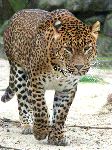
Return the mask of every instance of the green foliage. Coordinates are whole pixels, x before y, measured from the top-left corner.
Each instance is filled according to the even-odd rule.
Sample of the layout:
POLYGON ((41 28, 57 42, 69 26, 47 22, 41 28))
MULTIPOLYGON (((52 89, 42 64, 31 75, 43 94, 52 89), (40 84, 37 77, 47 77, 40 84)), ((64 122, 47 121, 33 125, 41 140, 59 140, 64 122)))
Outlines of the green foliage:
POLYGON ((17 11, 25 8, 27 3, 28 3, 28 0, 9 0, 11 6, 15 12, 17 11))
POLYGON ((87 83, 103 83, 104 82, 102 78, 100 78, 97 76, 85 75, 87 76, 83 76, 80 80, 80 82, 87 83))
POLYGON ((0 26, 0 36, 3 36, 3 33, 5 29, 8 25, 9 21, 7 20, 3 23, 4 24, 0 26))
POLYGON ((107 36, 103 34, 100 34, 100 35, 97 42, 98 48, 98 54, 99 56, 108 57, 112 56, 112 37, 107 36))
POLYGON ((3 38, 4 37, 0 36, 0 45, 3 44, 3 38))

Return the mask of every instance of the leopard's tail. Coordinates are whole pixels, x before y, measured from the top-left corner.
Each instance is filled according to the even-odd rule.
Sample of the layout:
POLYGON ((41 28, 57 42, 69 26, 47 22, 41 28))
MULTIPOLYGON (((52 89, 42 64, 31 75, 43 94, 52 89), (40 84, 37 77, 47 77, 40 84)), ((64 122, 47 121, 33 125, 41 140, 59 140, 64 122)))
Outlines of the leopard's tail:
POLYGON ((1 97, 1 101, 5 103, 9 101, 14 97, 15 93, 10 87, 9 85, 5 91, 4 95, 1 97))

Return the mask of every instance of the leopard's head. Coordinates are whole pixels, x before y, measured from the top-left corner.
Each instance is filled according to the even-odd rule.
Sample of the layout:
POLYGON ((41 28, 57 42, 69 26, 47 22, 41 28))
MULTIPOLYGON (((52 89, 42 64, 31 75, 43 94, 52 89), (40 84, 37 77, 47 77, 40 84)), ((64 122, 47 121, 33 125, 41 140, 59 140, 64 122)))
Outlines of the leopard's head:
POLYGON ((61 10, 63 11, 56 10, 58 11, 53 12, 54 18, 52 24, 52 30, 53 34, 51 39, 50 48, 50 58, 51 64, 55 71, 59 71, 63 73, 63 74, 68 73, 78 76, 83 75, 88 72, 89 68, 90 68, 91 62, 96 56, 97 52, 96 46, 96 42, 98 37, 98 32, 100 29, 100 22, 98 21, 92 25, 90 26, 86 25, 79 20, 66 10, 61 10))

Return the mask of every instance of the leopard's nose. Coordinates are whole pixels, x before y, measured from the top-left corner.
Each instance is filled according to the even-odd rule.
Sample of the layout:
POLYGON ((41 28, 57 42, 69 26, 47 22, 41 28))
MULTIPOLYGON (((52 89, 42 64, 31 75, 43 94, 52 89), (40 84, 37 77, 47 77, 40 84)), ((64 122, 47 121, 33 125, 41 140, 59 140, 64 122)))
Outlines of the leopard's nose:
POLYGON ((79 70, 84 66, 82 65, 76 65, 74 66, 78 69, 76 70, 79 70))

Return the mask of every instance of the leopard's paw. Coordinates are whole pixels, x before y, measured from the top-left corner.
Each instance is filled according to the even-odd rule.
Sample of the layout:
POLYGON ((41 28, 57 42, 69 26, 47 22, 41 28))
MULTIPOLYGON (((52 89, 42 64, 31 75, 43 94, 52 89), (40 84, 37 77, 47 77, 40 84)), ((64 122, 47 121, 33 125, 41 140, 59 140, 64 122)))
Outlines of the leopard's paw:
POLYGON ((48 140, 48 144, 52 145, 63 146, 67 146, 69 143, 66 137, 66 135, 65 137, 63 132, 61 133, 62 132, 53 131, 53 130, 49 132, 48 140))
POLYGON ((48 144, 52 145, 61 146, 65 146, 69 145, 69 143, 66 137, 61 138, 63 139, 53 138, 49 137, 48 140, 48 144))
POLYGON ((48 130, 46 126, 46 128, 44 127, 45 128, 41 127, 39 128, 35 126, 33 126, 33 131, 34 137, 38 140, 43 140, 47 137, 48 133, 48 130))

